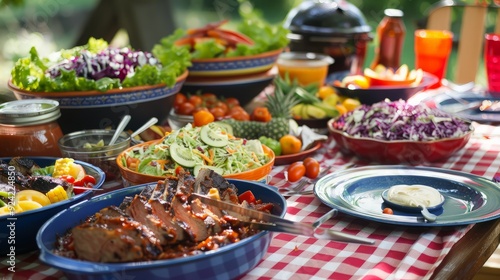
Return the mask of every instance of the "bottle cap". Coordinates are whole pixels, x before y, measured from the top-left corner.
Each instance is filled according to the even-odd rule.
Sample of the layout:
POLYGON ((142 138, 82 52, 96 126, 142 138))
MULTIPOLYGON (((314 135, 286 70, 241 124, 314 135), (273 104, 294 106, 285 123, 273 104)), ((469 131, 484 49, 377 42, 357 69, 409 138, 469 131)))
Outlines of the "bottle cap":
POLYGON ((385 9, 384 12, 385 16, 396 18, 400 18, 403 17, 404 13, 401 10, 397 9, 385 9))
POLYGON ((7 102, 0 105, 0 124, 17 125, 21 126, 32 125, 47 123, 58 119, 61 115, 58 102, 54 100, 44 99, 32 99, 28 100, 20 100, 7 102))

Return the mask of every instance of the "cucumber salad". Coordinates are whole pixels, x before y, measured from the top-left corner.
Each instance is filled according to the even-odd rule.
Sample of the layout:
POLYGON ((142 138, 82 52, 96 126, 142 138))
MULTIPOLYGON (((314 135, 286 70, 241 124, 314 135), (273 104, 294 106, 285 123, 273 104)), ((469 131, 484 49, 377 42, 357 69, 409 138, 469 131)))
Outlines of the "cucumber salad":
POLYGON ((230 129, 221 124, 211 123, 200 127, 194 127, 190 124, 172 132, 164 137, 161 141, 151 145, 139 146, 128 151, 122 159, 123 166, 139 173, 156 176, 163 176, 176 175, 176 170, 179 166, 189 171, 195 176, 201 168, 210 168, 222 175, 239 173, 263 166, 271 160, 270 155, 265 152, 260 141, 256 139, 251 140, 236 138, 230 133, 230 129))

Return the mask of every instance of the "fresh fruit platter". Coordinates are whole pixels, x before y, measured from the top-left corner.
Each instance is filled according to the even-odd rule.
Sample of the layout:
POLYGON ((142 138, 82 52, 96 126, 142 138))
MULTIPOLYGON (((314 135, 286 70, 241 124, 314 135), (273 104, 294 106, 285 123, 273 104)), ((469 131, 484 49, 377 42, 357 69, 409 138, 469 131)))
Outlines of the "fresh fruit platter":
POLYGON ((335 86, 350 88, 354 89, 358 88, 365 89, 375 86, 415 86, 421 84, 424 74, 422 69, 414 69, 410 70, 407 64, 401 65, 398 69, 394 70, 379 64, 373 69, 369 68, 365 68, 362 75, 349 75, 343 78, 342 81, 334 81, 335 86))

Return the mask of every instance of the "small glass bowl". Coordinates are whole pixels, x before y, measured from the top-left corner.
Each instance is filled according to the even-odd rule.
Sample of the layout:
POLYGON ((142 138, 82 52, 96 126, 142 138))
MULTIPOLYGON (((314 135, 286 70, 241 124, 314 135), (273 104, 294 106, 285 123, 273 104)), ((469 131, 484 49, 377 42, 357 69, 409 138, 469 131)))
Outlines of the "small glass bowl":
POLYGON ((117 187, 123 184, 121 174, 116 162, 116 157, 123 151, 130 147, 131 141, 130 133, 122 132, 114 144, 110 146, 105 144, 110 142, 115 130, 97 129, 95 130, 86 130, 74 132, 65 135, 59 139, 58 144, 63 157, 67 157, 89 163, 102 169, 106 176, 105 182, 102 188, 112 188, 117 187), (103 139, 104 145, 94 145, 103 139), (91 147, 85 147, 87 144, 91 144, 91 147))

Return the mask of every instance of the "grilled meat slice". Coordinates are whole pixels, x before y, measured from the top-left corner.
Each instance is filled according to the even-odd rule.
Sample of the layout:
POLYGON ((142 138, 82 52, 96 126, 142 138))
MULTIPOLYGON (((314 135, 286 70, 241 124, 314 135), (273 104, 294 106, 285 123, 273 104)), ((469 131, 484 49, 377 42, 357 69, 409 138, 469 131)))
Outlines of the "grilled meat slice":
POLYGON ((71 184, 67 183, 66 181, 48 176, 28 176, 30 177, 26 177, 26 179, 23 183, 23 187, 39 191, 45 194, 46 193, 59 185, 63 186, 66 190, 68 187, 72 187, 71 184))
POLYGON ((173 181, 178 182, 175 180, 169 180, 167 181, 159 181, 151 197, 148 202, 151 208, 152 213, 161 220, 163 224, 167 225, 175 230, 175 235, 172 242, 176 242, 181 241, 185 238, 184 230, 175 219, 171 213, 171 205, 170 201, 163 200, 164 194, 167 198, 173 196, 169 194, 171 190, 175 190, 177 184, 172 188, 170 183, 173 181))
POLYGON ((187 197, 181 194, 177 194, 172 201, 172 212, 175 218, 187 234, 187 237, 191 239, 192 241, 197 242, 204 240, 210 235, 204 221, 202 218, 195 215, 191 212, 191 208, 187 201, 187 197))
POLYGON ((175 241, 176 231, 174 227, 168 224, 165 224, 159 219, 154 215, 152 215, 151 209, 147 202, 146 198, 141 195, 136 195, 127 209, 126 213, 136 221, 142 224, 147 227, 153 232, 155 236, 159 241, 161 245, 165 245, 171 243, 175 241))
POLYGON ((236 193, 238 192, 236 186, 228 182, 224 177, 210 169, 206 168, 202 168, 197 175, 194 187, 194 192, 201 194, 207 194, 211 188, 217 188, 221 194, 223 192, 227 189, 232 189, 236 193))
POLYGON ((123 216, 112 217, 103 215, 96 213, 93 217, 92 222, 86 222, 72 229, 72 235, 74 242, 74 249, 77 257, 85 260, 97 262, 111 262, 115 263, 119 262, 140 261, 156 259, 162 252, 159 242, 154 235, 149 229, 138 222, 123 216))
POLYGON ((26 176, 32 175, 34 170, 39 169, 40 167, 36 162, 31 159, 23 157, 14 157, 9 161, 9 165, 15 167, 15 170, 26 176))

